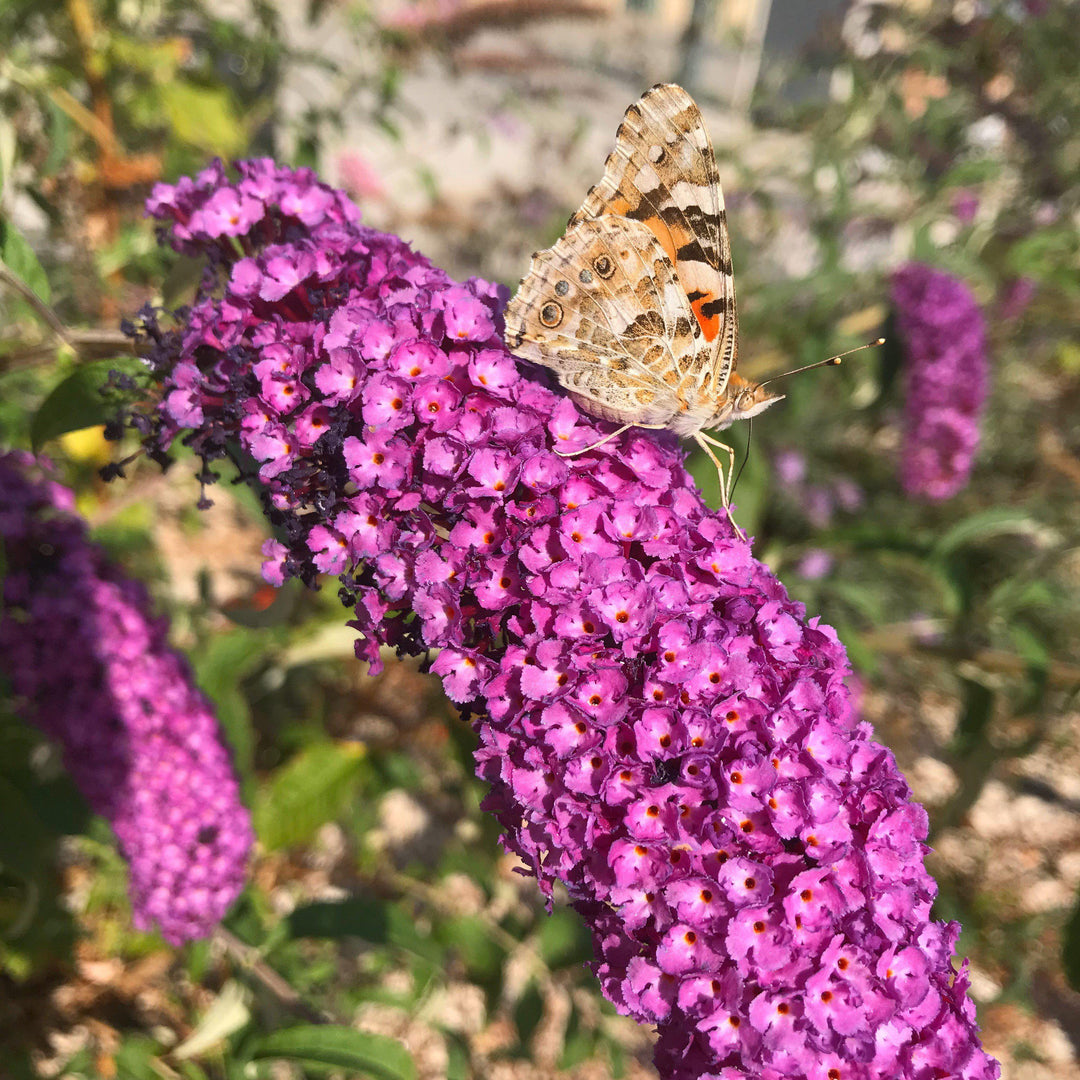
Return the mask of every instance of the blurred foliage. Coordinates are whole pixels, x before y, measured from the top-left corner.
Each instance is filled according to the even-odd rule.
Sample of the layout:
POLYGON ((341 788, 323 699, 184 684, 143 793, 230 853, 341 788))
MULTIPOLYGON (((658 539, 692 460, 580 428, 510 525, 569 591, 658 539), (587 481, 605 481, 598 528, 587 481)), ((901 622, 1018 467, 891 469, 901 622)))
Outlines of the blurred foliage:
MULTIPOLYGON (((223 722, 258 829, 259 851, 247 890, 214 940, 176 950, 131 929, 123 862, 64 774, 55 751, 6 711, 0 717, 0 1055, 12 1077, 36 1076, 32 1061, 59 1060, 66 1075, 210 1079, 270 1076, 273 1062, 291 1062, 291 1074, 415 1075, 399 1039, 407 1017, 443 1015, 432 1004, 452 999, 461 1015, 442 1029, 448 1078, 480 1075, 493 1061, 531 1058, 539 1037, 556 1025, 560 1068, 599 1058, 617 1075, 650 1051, 618 1025, 584 969, 589 936, 565 907, 547 915, 531 883, 507 870, 472 771, 472 735, 416 671, 401 665, 374 681, 359 673, 332 587, 315 596, 258 586, 219 599, 207 578, 180 600, 160 546, 166 518, 195 546, 206 530, 200 516, 165 504, 160 476, 137 465, 122 488, 100 485, 102 385, 137 369, 116 323, 147 299, 191 288, 182 263, 165 262, 139 212, 150 183, 200 169, 211 155, 267 154, 302 164, 318 161, 321 135, 361 93, 383 130, 393 134, 403 40, 385 38, 361 8, 349 24, 371 57, 362 79, 292 45, 279 7, 257 1, 234 19, 212 3, 6 0, 0 21, 0 432, 6 445, 43 445, 60 463, 99 539, 126 568, 150 579, 223 722), (342 91, 285 116, 280 99, 289 76, 316 69, 342 91), (503 1034, 480 1051, 470 1035, 480 1026, 503 1034)), ((804 147, 775 166, 744 167, 730 200, 748 372, 807 364, 885 333, 886 348, 790 381, 787 402, 757 424, 736 497, 739 518, 793 593, 840 631, 864 683, 915 714, 931 689, 955 705, 952 741, 936 751, 957 777, 956 791, 933 815, 938 833, 960 825, 992 776, 1010 777, 1008 764, 1047 747, 1049 721, 1075 705, 1080 679, 1076 496, 1080 481, 1080 361, 1074 314, 1080 295, 1080 83, 1074 78, 1080 31, 1075 5, 1051 3, 1035 18, 1019 2, 988 5, 985 15, 959 23, 952 2, 862 6, 829 57, 829 97, 796 100, 765 82, 753 102, 756 121, 804 147), (945 505, 923 506, 903 497, 897 481, 903 355, 888 323, 888 266, 914 256, 959 274, 975 289, 987 316, 996 382, 976 471, 969 489, 945 505), (807 269, 794 274, 781 254, 803 246, 807 269), (1035 291, 1024 311, 1009 300, 1023 280, 1035 291)), ((1043 923, 953 877, 943 879, 938 914, 963 920, 963 945, 1000 984, 1002 1000, 1027 996, 1043 923)), ((256 504, 226 478, 213 496, 230 507, 237 537, 262 536, 256 504)), ((1080 913, 1063 932, 1066 974, 1080 988, 1080 913)), ((711 465, 693 462, 706 497, 719 495, 711 465)), ((742 461, 749 431, 728 432, 742 461)))

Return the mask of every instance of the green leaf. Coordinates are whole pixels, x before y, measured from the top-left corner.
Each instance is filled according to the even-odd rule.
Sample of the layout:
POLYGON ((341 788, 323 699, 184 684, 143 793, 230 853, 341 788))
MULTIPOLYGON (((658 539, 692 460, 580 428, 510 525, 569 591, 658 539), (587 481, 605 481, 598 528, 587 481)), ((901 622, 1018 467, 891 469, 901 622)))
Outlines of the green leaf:
POLYGON ((593 959, 593 953, 591 937, 577 914, 568 908, 558 908, 541 923, 538 944, 538 950, 548 968, 552 970, 581 965, 593 959))
POLYGON ((285 920, 291 937, 308 937, 336 939, 355 936, 371 943, 384 944, 389 941, 389 905, 382 901, 366 898, 355 897, 341 902, 324 901, 316 902, 299 907, 289 914, 285 920))
POLYGON ((178 1061, 201 1056, 247 1025, 251 1018, 249 1006, 250 992, 237 980, 229 980, 210 1004, 195 1028, 187 1038, 171 1052, 178 1061))
POLYGON ((237 769, 244 779, 250 778, 253 768, 254 736, 248 702, 240 688, 240 681, 261 663, 265 654, 265 641, 245 630, 234 631, 215 635, 207 641, 205 649, 192 657, 197 684, 214 702, 216 713, 234 754, 237 769))
POLYGON ((204 263, 194 257, 180 256, 175 260, 166 274, 161 286, 162 299, 165 307, 171 309, 190 303, 202 276, 204 263))
POLYGON ((470 1066, 470 1061, 467 1047, 460 1038, 456 1037, 450 1032, 444 1032, 443 1036, 446 1046, 447 1055, 446 1076, 447 1080, 468 1080, 475 1075, 470 1066))
POLYGON ((1013 244, 1008 253, 1006 264, 1015 276, 1026 276, 1040 282, 1050 283, 1071 293, 1076 293, 1075 269, 1080 250, 1074 227, 1036 229, 1028 236, 1013 244))
POLYGON ((971 679, 961 679, 964 690, 964 706, 950 746, 951 753, 958 758, 974 758, 976 747, 988 745, 988 730, 994 714, 995 694, 993 690, 981 683, 971 679))
POLYGON ((439 939, 459 954, 473 980, 485 983, 495 978, 501 973, 506 957, 504 948, 493 939, 488 921, 472 916, 463 916, 439 925, 438 932, 439 939))
POLYGON ((309 838, 319 827, 339 814, 353 797, 365 752, 360 744, 327 742, 306 747, 275 774, 259 792, 255 802, 254 817, 256 832, 260 840, 269 851, 301 843, 309 838))
POLYGON ((232 98, 228 91, 220 87, 208 88, 177 80, 163 84, 159 89, 164 110, 175 136, 182 141, 206 151, 227 158, 235 157, 242 152, 247 140, 247 133, 238 115, 232 98))
POLYGON ((353 897, 343 901, 321 901, 298 907, 286 918, 285 924, 291 938, 324 938, 335 939, 356 937, 375 945, 393 945, 436 965, 442 960, 442 953, 437 944, 417 931, 415 920, 398 906, 368 897, 353 897))
POLYGON ((593 1056, 596 1046, 595 1033, 584 1024, 580 1010, 574 1005, 571 1009, 566 1028, 562 1053, 559 1059, 560 1069, 569 1070, 593 1056))
POLYGON ((990 594, 985 603, 986 610, 996 615, 1010 620, 1021 614, 1030 614, 1053 611, 1061 599, 1047 583, 1040 580, 1030 581, 1014 577, 1010 577, 1002 581, 990 594))
POLYGON ((35 451, 48 441, 66 433, 105 423, 113 419, 118 411, 116 403, 102 392, 108 381, 110 372, 114 370, 142 381, 148 378, 146 366, 138 357, 120 357, 83 364, 53 389, 37 411, 31 423, 31 440, 35 451))
POLYGON ((49 303, 51 298, 51 290, 46 274, 33 250, 24 238, 6 221, 0 218, 0 258, 7 267, 45 303, 49 303))
POLYGON ((36 877, 43 864, 51 855, 55 839, 44 825, 18 787, 5 776, 0 774, 0 822, 4 823, 0 830, 0 867, 28 880, 36 877))
POLYGON ((519 1041, 523 1046, 527 1046, 532 1038, 544 1015, 544 1007, 543 998, 535 982, 531 980, 524 992, 518 1000, 514 1009, 514 1019, 519 1041))
POLYGON ((252 1059, 280 1058, 311 1066, 325 1065, 351 1070, 362 1076, 385 1080, 413 1080, 417 1072, 411 1056, 402 1044, 389 1037, 335 1025, 299 1025, 271 1033, 256 1042, 251 1052, 252 1059))
POLYGON ((931 558, 944 559, 958 549, 972 542, 1007 533, 1030 533, 1036 526, 1025 511, 1014 508, 994 508, 971 515, 950 528, 934 545, 931 551, 931 558))
POLYGON ((854 612, 864 617, 869 625, 876 625, 886 621, 885 604, 883 598, 870 587, 854 581, 848 581, 838 577, 828 580, 822 587, 822 594, 828 596, 830 600, 844 603, 854 612))
POLYGON ((1064 973, 1069 986, 1076 991, 1080 991, 1080 893, 1078 893, 1077 901, 1069 918, 1063 929, 1062 948, 1062 956, 1064 973))
POLYGON ((1044 639, 1023 622, 1013 622, 1007 628, 1008 635, 1012 641, 1016 650, 1029 668, 1038 671, 1044 671, 1049 667, 1051 660, 1050 650, 1044 639))
POLYGON ((48 155, 39 167, 41 176, 50 177, 70 161, 72 120, 49 96, 46 100, 49 119, 48 155))
POLYGON ((12 174, 18 157, 18 139, 15 126, 10 117, 0 117, 0 194, 4 188, 12 174))
POLYGON ((160 1080, 161 1074, 156 1060, 161 1052, 161 1046, 153 1039, 144 1035, 130 1034, 123 1039, 114 1056, 116 1074, 126 1080, 160 1080))

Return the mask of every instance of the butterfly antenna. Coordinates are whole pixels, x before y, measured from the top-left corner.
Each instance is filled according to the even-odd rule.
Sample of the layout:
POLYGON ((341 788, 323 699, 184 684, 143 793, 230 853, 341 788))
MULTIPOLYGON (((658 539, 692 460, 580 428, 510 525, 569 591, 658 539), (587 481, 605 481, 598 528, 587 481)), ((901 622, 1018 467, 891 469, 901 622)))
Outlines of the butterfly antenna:
POLYGON ((763 381, 758 385, 763 386, 782 378, 824 366, 835 366, 841 364, 842 358, 866 349, 879 346, 885 343, 885 338, 881 337, 875 340, 820 361, 795 369, 781 373, 763 381))
POLYGON ((728 494, 729 502, 733 495, 743 472, 749 460, 753 426, 753 417, 749 417, 747 421, 748 425, 747 440, 745 452, 742 462, 732 484, 728 494))

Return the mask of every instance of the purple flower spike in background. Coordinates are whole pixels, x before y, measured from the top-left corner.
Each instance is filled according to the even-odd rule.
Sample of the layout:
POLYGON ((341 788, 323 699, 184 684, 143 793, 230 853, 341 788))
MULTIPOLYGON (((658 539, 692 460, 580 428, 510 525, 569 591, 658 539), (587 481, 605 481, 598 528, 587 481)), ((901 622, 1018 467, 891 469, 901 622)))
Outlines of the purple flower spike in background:
POLYGON ((980 201, 977 194, 968 189, 961 189, 954 192, 952 199, 952 211, 957 220, 964 224, 969 224, 974 221, 979 207, 980 201))
POLYGON ((1021 277, 1012 280, 999 291, 996 306, 996 313, 999 319, 1018 319, 1023 316, 1034 299, 1037 292, 1037 283, 1030 278, 1026 277, 1021 277))
POLYGON ((909 495, 938 502, 954 495, 967 484, 980 438, 980 420, 988 390, 989 380, 984 318, 967 285, 950 275, 916 262, 898 269, 893 278, 893 300, 900 339, 906 358, 906 404, 900 468, 902 486, 909 495))
POLYGON ((144 930, 157 923, 164 938, 174 944, 207 936, 242 889, 253 836, 248 813, 239 800, 238 784, 212 708, 194 684, 185 660, 168 646, 166 620, 152 618, 144 587, 124 577, 87 538, 85 523, 74 513, 74 494, 50 479, 47 469, 27 453, 0 455, 0 540, 6 563, 0 624, 0 668, 12 686, 18 712, 61 745, 66 767, 92 808, 111 823, 130 868, 130 888, 135 924, 144 930))
POLYGON ((668 1079, 990 1080, 999 1070, 979 1045, 966 973, 950 964, 959 927, 929 920, 936 887, 923 865, 928 822, 887 752, 852 712, 846 655, 833 630, 810 618, 694 488, 674 439, 635 431, 573 459, 552 452, 588 447, 608 430, 514 362, 500 339, 503 291, 476 278, 460 285, 396 238, 361 227, 351 203, 313 178, 261 161, 241 163, 235 182, 218 169, 155 191, 149 205, 181 251, 202 255, 212 269, 178 329, 162 333, 148 313, 152 366, 165 388, 150 448, 158 454, 180 437, 209 463, 235 440, 245 449, 280 537, 265 545, 267 579, 339 574, 354 611, 358 654, 378 670, 381 646, 427 656, 478 735, 477 771, 491 786, 484 804, 547 897, 560 882, 593 933, 596 975, 617 1009, 657 1029, 657 1068, 668 1079), (233 220, 205 208, 240 207, 247 229, 235 237, 233 220))

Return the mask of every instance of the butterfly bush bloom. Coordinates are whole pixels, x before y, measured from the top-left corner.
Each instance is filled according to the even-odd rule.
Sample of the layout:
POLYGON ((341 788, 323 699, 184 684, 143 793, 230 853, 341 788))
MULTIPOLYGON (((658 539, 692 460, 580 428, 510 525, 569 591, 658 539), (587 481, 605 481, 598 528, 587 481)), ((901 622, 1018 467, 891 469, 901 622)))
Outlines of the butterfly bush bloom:
POLYGON ((356 653, 378 671, 380 645, 426 657, 479 736, 478 772, 491 786, 484 804, 548 897, 560 881, 594 933, 596 975, 617 1009, 657 1028, 656 1062, 665 1078, 991 1078, 998 1070, 979 1045, 966 972, 950 966, 958 928, 928 918, 936 887, 923 866, 927 821, 892 760, 851 710, 846 656, 832 629, 806 617, 725 520, 702 504, 674 439, 633 432, 575 459, 556 455, 595 443, 603 428, 512 360, 500 338, 503 291, 476 278, 460 285, 396 238, 360 226, 354 206, 311 175, 256 161, 239 164, 235 181, 216 165, 195 179, 156 188, 148 205, 176 249, 208 260, 202 288, 177 329, 164 333, 148 318, 152 364, 165 388, 150 445, 159 454, 180 437, 209 463, 237 441, 251 457, 279 536, 264 545, 268 581, 339 574, 359 632, 356 653), (204 208, 262 206, 235 245, 228 221, 204 208))
POLYGON ((253 837, 248 814, 240 802, 237 782, 212 709, 194 684, 185 660, 167 645, 167 621, 151 617, 145 588, 125 577, 87 537, 85 524, 74 511, 74 494, 51 479, 46 468, 26 453, 0 455, 0 540, 6 564, 0 625, 0 669, 9 680, 17 712, 60 744, 67 769, 93 809, 111 823, 130 868, 130 888, 135 924, 142 930, 157 924, 166 940, 174 944, 208 935, 241 890, 253 837))
POLYGON ((983 315, 966 284, 946 273, 915 262, 902 267, 893 277, 892 295, 899 333, 906 355, 906 409, 901 480, 906 493, 929 501, 941 501, 954 495, 966 485, 980 438, 980 420, 988 390, 989 378, 983 315))

